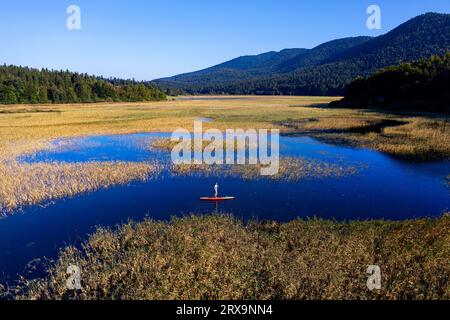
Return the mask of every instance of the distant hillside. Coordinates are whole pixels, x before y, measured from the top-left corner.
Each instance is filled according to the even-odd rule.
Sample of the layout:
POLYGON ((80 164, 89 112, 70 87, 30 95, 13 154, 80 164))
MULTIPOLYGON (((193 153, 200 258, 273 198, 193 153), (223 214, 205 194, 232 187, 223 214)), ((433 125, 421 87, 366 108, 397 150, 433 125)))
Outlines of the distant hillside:
POLYGON ((130 80, 114 79, 107 79, 65 71, 41 70, 23 67, 11 66, 0 66, 0 104, 6 104, 29 103, 82 103, 114 101, 145 101, 166 99, 165 94, 151 84, 142 83, 130 80))
POLYGON ((241 57, 200 71, 179 75, 174 77, 155 80, 156 84, 161 88, 182 90, 192 94, 274 94, 297 95, 339 95, 343 94, 345 86, 358 76, 367 76, 380 68, 400 63, 429 57, 433 55, 444 55, 450 48, 450 14, 427 13, 410 20, 384 35, 375 38, 365 37, 345 38, 328 42, 312 49, 291 49, 266 53, 261 55, 241 57))
POLYGON ((363 108, 372 108, 392 110, 400 110, 450 113, 450 52, 443 56, 434 56, 426 60, 421 60, 410 63, 403 63, 398 66, 387 67, 378 71, 373 75, 368 78, 360 78, 353 81, 347 86, 345 96, 341 101, 331 102, 330 107, 363 108))
POLYGON ((330 58, 349 48, 368 41, 371 37, 358 37, 354 38, 347 38, 331 41, 312 49, 285 49, 279 52, 269 52, 253 56, 243 56, 209 68, 195 72, 178 75, 173 77, 156 80, 155 83, 160 87, 165 88, 180 89, 192 93, 235 93, 234 85, 243 81, 253 82, 263 78, 269 75, 281 74, 301 68, 310 67, 319 65, 322 60, 330 58), (225 90, 224 86, 229 86, 233 92, 221 91, 225 90))
MULTIPOLYGON (((191 86, 196 86, 200 87, 204 86, 230 84, 234 83, 238 81, 246 80, 263 76, 273 72, 274 67, 281 63, 309 51, 306 49, 286 49, 279 52, 269 52, 254 56, 243 56, 229 61, 200 71, 178 75, 170 78, 170 84, 174 83, 178 84, 182 87, 187 84, 191 86)), ((157 81, 157 84, 162 84, 166 81, 157 81)))

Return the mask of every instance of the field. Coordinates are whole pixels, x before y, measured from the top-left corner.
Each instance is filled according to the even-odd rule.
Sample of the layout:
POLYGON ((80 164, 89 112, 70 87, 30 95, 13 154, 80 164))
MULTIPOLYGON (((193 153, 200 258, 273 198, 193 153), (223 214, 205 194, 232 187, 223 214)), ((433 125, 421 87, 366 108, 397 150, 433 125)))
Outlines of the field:
MULTIPOLYGON (((144 299, 311 299, 424 299, 449 298, 450 259, 449 219, 447 214, 440 218, 411 220, 399 222, 371 221, 338 222, 322 220, 297 220, 287 223, 256 221, 245 223, 229 216, 216 215, 175 218, 170 222, 147 221, 125 224, 116 230, 98 229, 80 250, 70 246, 62 250, 59 259, 48 268, 48 279, 25 280, 18 286, 5 289, 5 297, 49 299, 71 298, 144 299), (84 291, 75 295, 64 290, 67 263, 79 264, 88 278, 83 279, 84 291), (372 264, 383 265, 383 290, 370 292, 366 287, 366 266, 372 264)), ((450 158, 450 129, 447 117, 437 115, 389 114, 370 110, 330 109, 322 107, 337 97, 242 97, 242 99, 202 100, 175 100, 142 103, 55 105, 2 105, 0 111, 0 213, 9 214, 20 207, 71 196, 137 180, 150 179, 162 170, 157 163, 124 162, 52 163, 22 163, 16 157, 55 147, 50 143, 53 139, 93 135, 150 132, 170 132, 179 127, 191 130, 195 119, 208 118, 213 120, 202 124, 206 128, 279 128, 284 135, 306 134, 328 142, 372 149, 411 161, 432 161, 450 158)), ((354 174, 359 168, 332 166, 305 159, 281 159, 279 178, 296 180, 313 175, 337 177, 354 174)), ((232 168, 227 174, 252 179, 258 176, 259 168, 232 168)), ((181 175, 198 172, 206 176, 215 168, 173 167, 174 174, 181 175)), ((160 140, 154 147, 168 150, 170 143, 160 140)), ((450 176, 441 183, 449 184, 450 176)))
POLYGON ((213 119, 213 123, 205 123, 204 127, 212 126, 219 129, 230 128, 279 128, 284 132, 307 132, 335 138, 337 133, 346 133, 341 138, 360 145, 365 145, 395 155, 426 158, 430 156, 448 157, 450 153, 450 131, 448 127, 448 118, 431 115, 426 117, 411 115, 394 115, 371 111, 364 111, 345 109, 327 109, 319 107, 338 98, 328 97, 242 97, 242 100, 176 100, 160 102, 108 104, 44 105, 0 105, 0 159, 10 158, 24 152, 30 152, 44 147, 47 140, 58 137, 70 137, 83 135, 143 132, 156 131, 171 131, 177 127, 192 128, 194 118, 200 117, 213 119), (391 122, 384 129, 383 124, 387 119, 391 122), (363 132, 365 127, 369 132, 363 132))

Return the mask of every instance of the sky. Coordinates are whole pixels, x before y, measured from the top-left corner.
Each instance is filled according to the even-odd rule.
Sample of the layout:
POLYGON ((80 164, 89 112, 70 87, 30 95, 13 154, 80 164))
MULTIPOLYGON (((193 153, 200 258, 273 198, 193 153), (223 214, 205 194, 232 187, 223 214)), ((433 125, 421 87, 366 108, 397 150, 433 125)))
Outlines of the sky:
POLYGON ((289 48, 311 48, 324 42, 343 37, 362 35, 376 36, 387 32, 413 17, 426 12, 450 13, 450 0, 333 0, 147 0, 70 0, 0 0, 0 63, 81 72, 108 77, 133 78, 137 80, 148 80, 197 70, 223 62, 242 55, 249 55, 289 48), (369 30, 365 22, 369 16, 366 12, 368 5, 378 5, 381 10, 381 30, 369 30), (70 15, 66 12, 69 5, 77 5, 80 9, 81 30, 69 30, 65 24, 70 15))

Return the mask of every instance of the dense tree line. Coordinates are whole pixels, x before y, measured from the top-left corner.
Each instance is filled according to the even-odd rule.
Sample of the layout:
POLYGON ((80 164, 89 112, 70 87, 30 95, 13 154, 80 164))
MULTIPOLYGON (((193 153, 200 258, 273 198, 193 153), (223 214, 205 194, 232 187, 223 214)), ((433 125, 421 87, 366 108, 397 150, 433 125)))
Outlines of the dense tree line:
POLYGON ((413 110, 450 113, 450 52, 442 56, 433 56, 429 59, 424 59, 409 63, 403 63, 397 66, 388 67, 380 70, 368 78, 359 78, 350 83, 347 87, 344 99, 338 102, 330 104, 331 106, 356 107, 370 107, 394 110, 413 110))
POLYGON ((132 80, 110 79, 65 71, 56 71, 44 69, 40 70, 25 67, 11 66, 0 66, 0 103, 5 104, 30 103, 80 103, 126 101, 145 101, 165 99, 165 94, 151 84, 132 80))

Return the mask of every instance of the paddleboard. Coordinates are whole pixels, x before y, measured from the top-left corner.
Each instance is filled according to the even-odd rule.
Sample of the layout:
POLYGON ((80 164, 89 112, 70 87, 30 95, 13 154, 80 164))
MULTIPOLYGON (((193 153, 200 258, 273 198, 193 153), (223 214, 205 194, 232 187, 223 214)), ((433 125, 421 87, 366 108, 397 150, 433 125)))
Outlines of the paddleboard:
POLYGON ((207 201, 220 201, 231 200, 235 199, 235 197, 231 197, 227 196, 228 197, 201 197, 200 200, 207 201))

